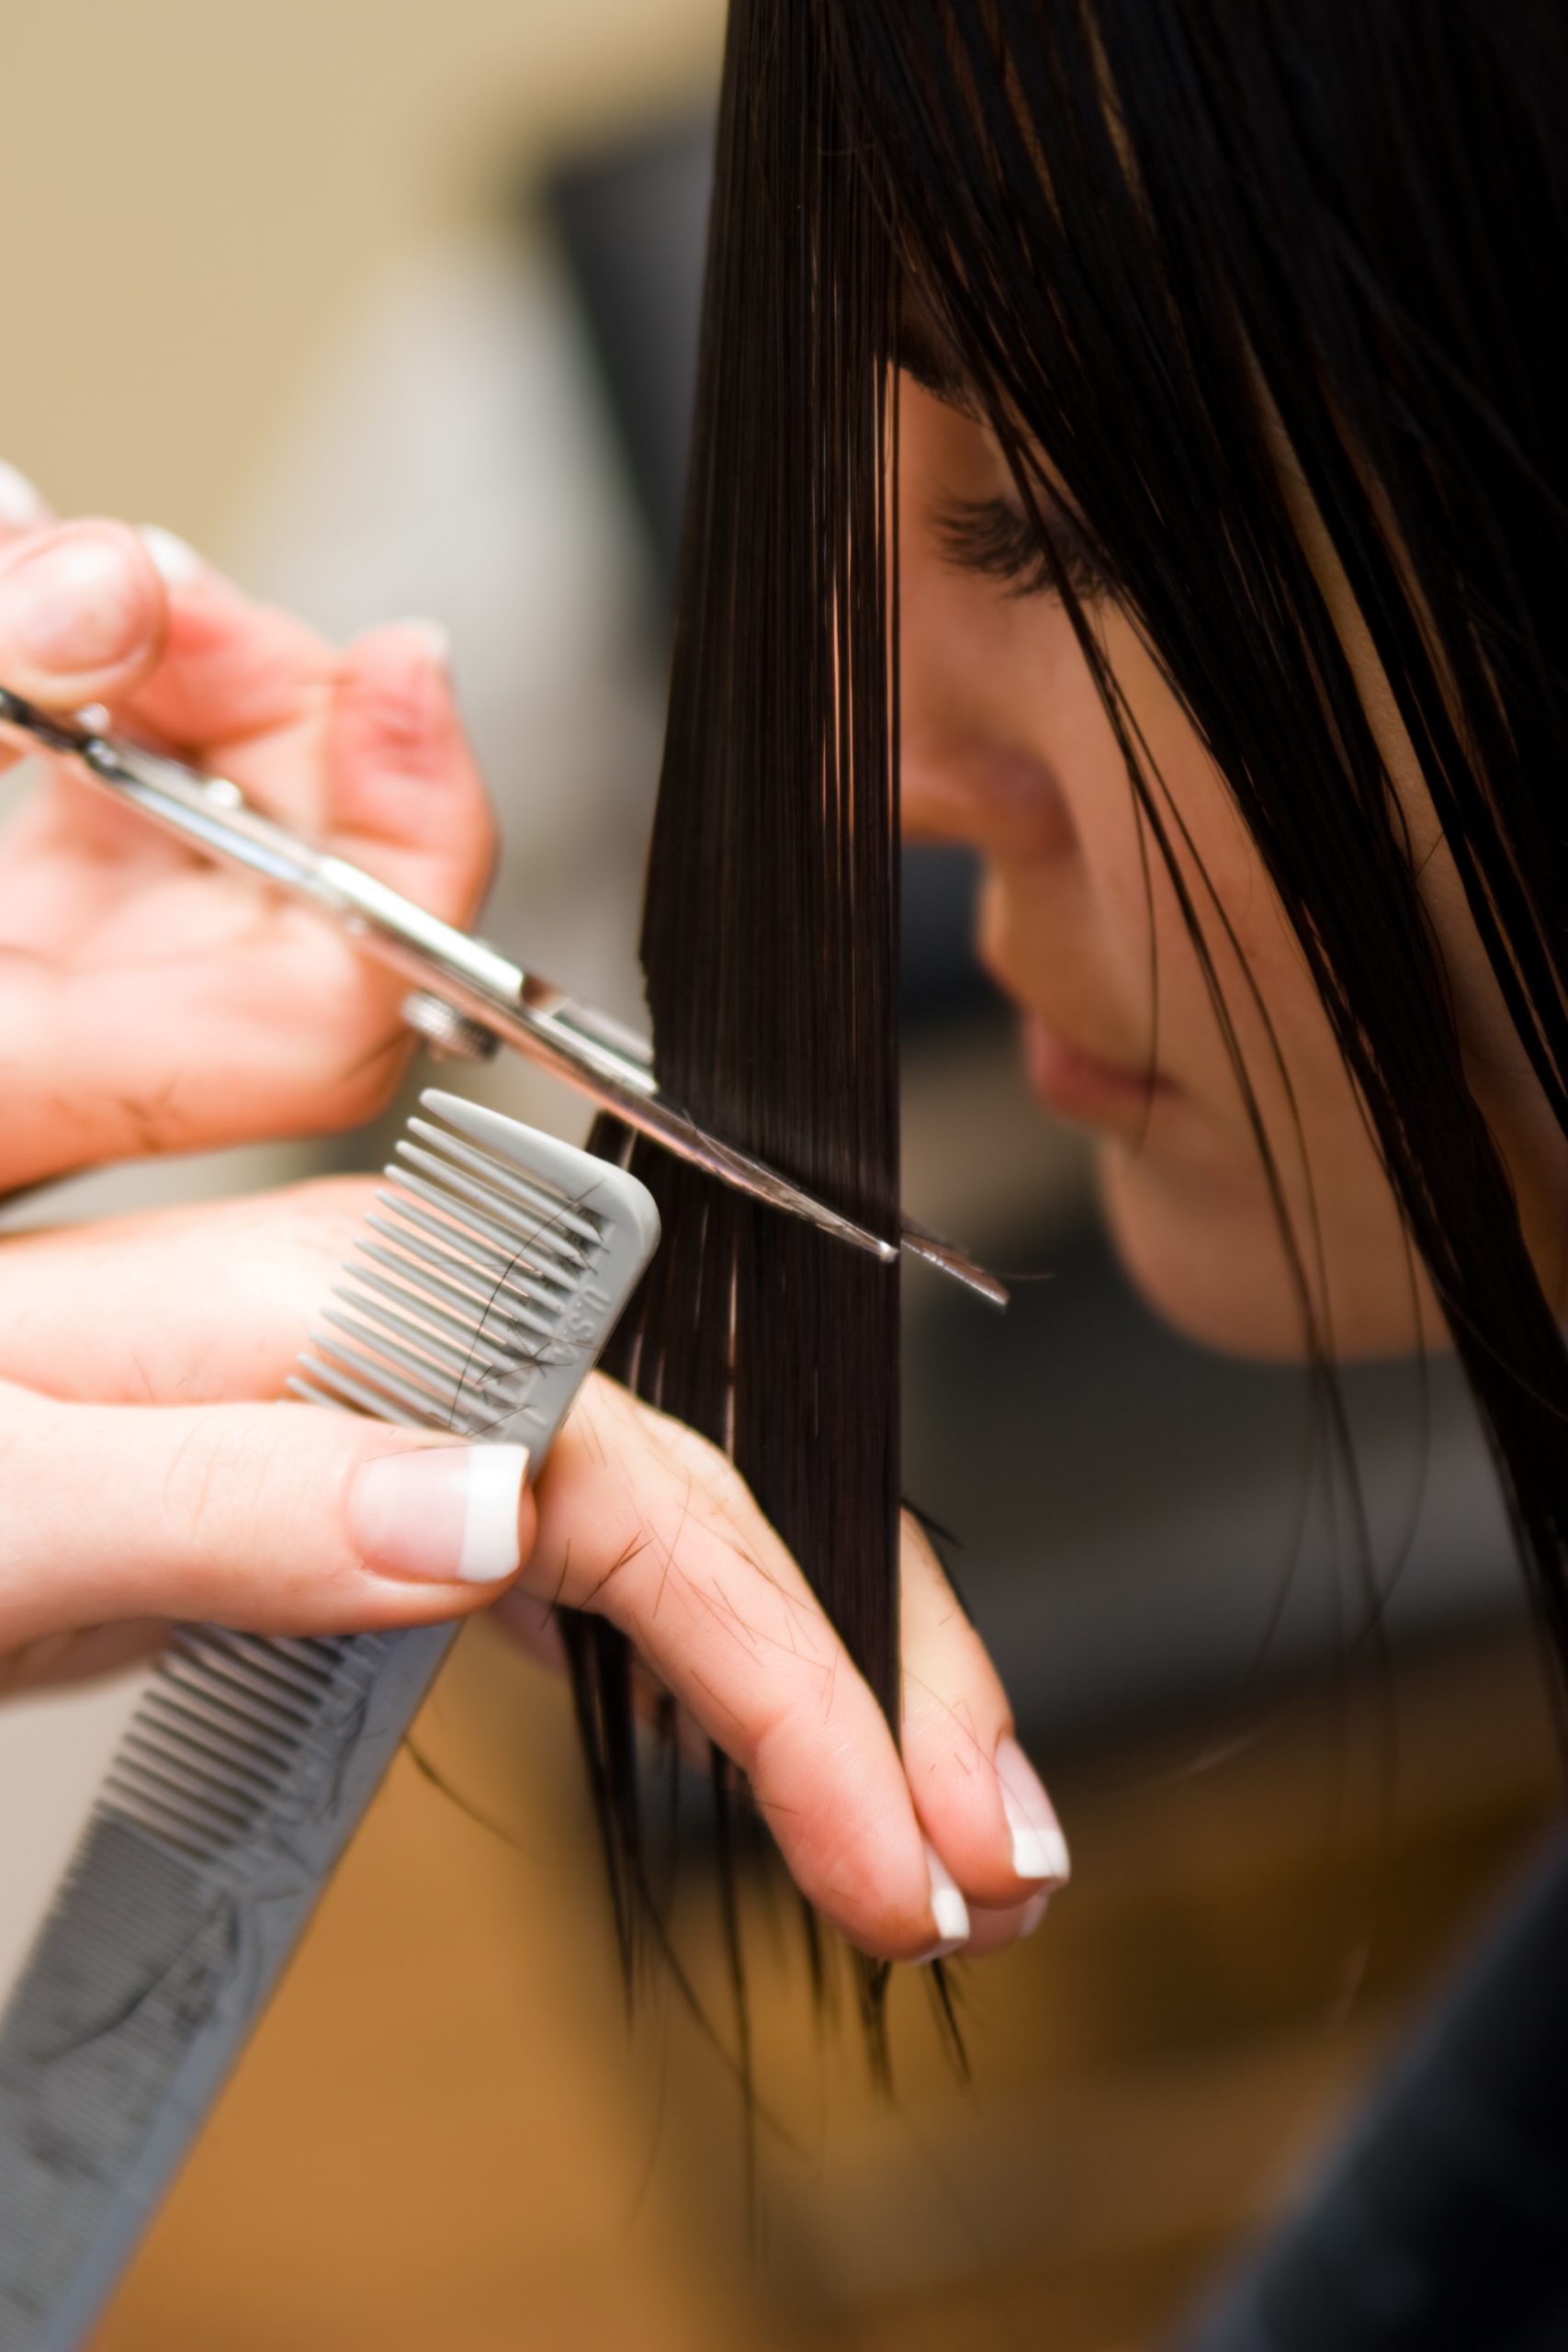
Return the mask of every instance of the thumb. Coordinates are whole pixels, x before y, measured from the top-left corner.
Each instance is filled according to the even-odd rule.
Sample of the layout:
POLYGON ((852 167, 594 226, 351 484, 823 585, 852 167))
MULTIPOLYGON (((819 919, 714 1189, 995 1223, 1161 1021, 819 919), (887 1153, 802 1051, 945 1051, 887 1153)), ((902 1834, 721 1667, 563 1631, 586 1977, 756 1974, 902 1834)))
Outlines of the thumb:
POLYGON ((162 650, 167 624, 165 591, 149 553, 134 530, 112 521, 85 521, 39 530, 0 550, 0 681, 28 699, 50 707, 70 708, 87 701, 115 701, 135 687, 153 667, 162 650))
POLYGON ((0 1383, 0 1655, 61 1634, 133 1618, 209 1619, 266 1634, 324 1634, 431 1623, 473 1611, 502 1590, 533 1544, 534 1504, 525 1484, 526 1448, 458 1443, 299 1404, 131 1408, 66 1403, 0 1383))

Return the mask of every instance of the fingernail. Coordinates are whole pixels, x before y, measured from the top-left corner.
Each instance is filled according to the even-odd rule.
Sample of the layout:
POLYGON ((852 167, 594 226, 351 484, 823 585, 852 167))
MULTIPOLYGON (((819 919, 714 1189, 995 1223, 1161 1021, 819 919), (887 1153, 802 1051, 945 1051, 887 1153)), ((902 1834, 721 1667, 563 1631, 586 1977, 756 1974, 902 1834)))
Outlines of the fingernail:
POLYGON ((928 1951, 919 1955, 919 1964, 926 1964, 953 1953, 967 1941, 971 1928, 966 1903, 953 1878, 928 1840, 925 1847, 931 1887, 931 1908, 939 1940, 928 1951))
POLYGON ((999 1741, 995 1758, 1004 1811, 1011 1837, 1012 1867, 1019 1877, 1063 1883, 1070 1877, 1070 1861, 1065 1838, 1049 1799, 1037 1773, 1016 1739, 1009 1736, 999 1741))
POLYGON ((107 534, 89 527, 55 537, 24 554, 0 575, 0 627, 10 648, 27 662, 66 677, 114 666, 132 652, 141 627, 143 601, 126 549, 107 534))
POLYGON ((351 1487, 348 1507, 351 1534, 366 1563, 378 1572, 430 1582, 498 1583, 511 1577, 519 1566, 518 1514, 529 1452, 525 1446, 499 1443, 491 1445, 426 1447, 378 1457, 359 1468, 351 1487))
POLYGON ((1052 1889, 1043 1888, 1024 1905, 1020 1916, 1018 1933, 1020 1939, 1026 1939, 1033 1934, 1042 1923, 1051 1900, 1052 1889))
POLYGON ((20 471, 4 460, 0 460, 0 526, 15 529, 33 528, 50 518, 50 510, 39 491, 20 471))
POLYGON ((437 620, 414 616, 395 625, 418 639, 427 657, 434 666, 445 670, 450 667, 451 645, 450 632, 445 625, 437 620))
POLYGON ((167 586, 175 587, 187 584, 206 574, 209 568, 195 548, 175 533, 157 524, 145 524, 139 526, 139 534, 157 571, 167 586))

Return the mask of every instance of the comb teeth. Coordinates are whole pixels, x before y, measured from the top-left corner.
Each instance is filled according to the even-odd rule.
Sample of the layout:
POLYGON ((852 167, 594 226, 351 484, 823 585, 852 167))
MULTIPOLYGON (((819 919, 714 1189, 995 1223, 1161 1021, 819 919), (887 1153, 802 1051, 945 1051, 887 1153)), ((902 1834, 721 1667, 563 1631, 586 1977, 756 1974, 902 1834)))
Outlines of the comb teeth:
POLYGON ((418 1116, 400 1142, 371 1225, 380 1240, 363 1240, 289 1386, 307 1400, 351 1407, 386 1419, 477 1436, 489 1433, 518 1407, 538 1368, 565 1361, 578 1350, 563 1329, 577 1293, 591 1282, 605 1239, 601 1225, 582 1204, 480 1145, 418 1116))
POLYGON ((289 1641, 200 1627, 178 1630, 112 1763, 101 1801, 198 1861, 214 1861, 240 1844, 276 1808, 278 1789, 318 1755, 327 1770, 344 1720, 370 1685, 386 1637, 289 1641))
MULTIPOLYGON (((460 1135, 425 1116, 410 1121, 373 1216, 288 1386, 307 1401, 355 1408, 383 1421, 485 1437, 515 1416, 518 1435, 544 1443, 581 1376, 585 1340, 592 1361, 625 1283, 611 1263, 617 1250, 614 1208, 602 1219, 551 1181, 581 1159, 558 1156, 549 1175, 504 1159, 478 1114, 445 1102, 443 1119, 474 1118, 479 1131, 460 1135)), ((104 1800, 197 1862, 213 1863, 276 1828, 281 1791, 320 1790, 396 1637, 282 1641, 207 1627, 178 1633, 113 1764, 104 1800)))

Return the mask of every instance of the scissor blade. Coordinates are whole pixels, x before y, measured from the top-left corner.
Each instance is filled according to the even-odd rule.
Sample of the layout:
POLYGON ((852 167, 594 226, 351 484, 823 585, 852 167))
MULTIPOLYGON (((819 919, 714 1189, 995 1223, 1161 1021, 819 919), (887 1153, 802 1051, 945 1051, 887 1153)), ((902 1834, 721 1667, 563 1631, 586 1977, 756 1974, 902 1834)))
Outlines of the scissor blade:
POLYGON ((23 731, 51 751, 74 757, 92 778, 152 821, 216 861, 236 866, 313 906, 347 931, 355 944, 662 1147, 725 1184, 891 1265, 905 1248, 997 1305, 1007 1304, 1007 1288, 960 1249, 906 1223, 897 1240, 871 1230, 757 1158, 710 1135, 657 1088, 647 1041, 522 967, 488 943, 450 926, 363 870, 251 808, 237 786, 96 727, 45 713, 0 686, 0 724, 23 731))

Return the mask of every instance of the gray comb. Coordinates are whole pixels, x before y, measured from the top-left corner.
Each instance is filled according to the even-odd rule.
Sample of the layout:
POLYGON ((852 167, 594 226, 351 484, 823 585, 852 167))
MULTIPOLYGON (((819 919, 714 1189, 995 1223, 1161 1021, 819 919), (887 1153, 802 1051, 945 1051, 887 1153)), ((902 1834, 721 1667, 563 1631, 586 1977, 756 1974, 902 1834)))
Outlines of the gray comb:
MULTIPOLYGON (((0 2352, 73 2352, 95 2322, 254 2027, 339 1856, 367 1808, 456 1634, 446 1625, 378 1635, 283 1641, 200 1626, 178 1633, 135 1715, 0 2027, 0 2352)), ((488 1111, 432 1091, 409 1129, 324 1329, 289 1385, 299 1396, 406 1424, 528 1445, 536 1470, 658 1242, 652 1198, 629 1173, 488 1111)))

